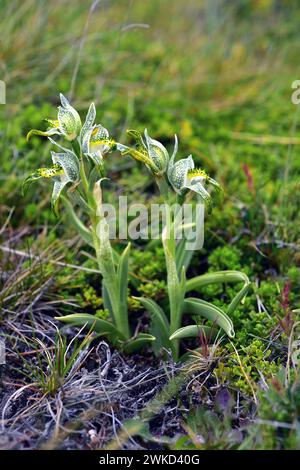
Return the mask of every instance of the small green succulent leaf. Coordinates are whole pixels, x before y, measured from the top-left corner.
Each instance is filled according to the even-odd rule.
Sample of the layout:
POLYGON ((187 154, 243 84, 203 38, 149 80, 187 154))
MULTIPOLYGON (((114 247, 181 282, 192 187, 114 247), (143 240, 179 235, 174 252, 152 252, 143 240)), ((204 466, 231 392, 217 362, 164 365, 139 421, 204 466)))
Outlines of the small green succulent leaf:
POLYGON ((122 344, 122 348, 124 352, 128 353, 132 353, 142 348, 147 346, 155 341, 155 337, 149 334, 143 333, 139 333, 134 337, 128 340, 124 343, 122 344))
POLYGON ((201 334, 204 334, 206 338, 210 340, 215 338, 216 336, 216 330, 210 327, 202 325, 189 325, 180 328, 173 333, 169 338, 171 341, 181 339, 195 337, 200 337, 201 334))
POLYGON ((60 321, 64 323, 70 324, 76 326, 85 326, 91 329, 99 334, 99 335, 107 337, 110 341, 111 340, 115 345, 116 341, 125 341, 126 337, 110 322, 99 318, 93 315, 89 314, 82 313, 72 314, 61 317, 54 317, 55 319, 60 321))
POLYGON ((200 299, 194 298, 186 298, 183 303, 183 313, 186 313, 194 315, 199 315, 204 317, 213 322, 223 329, 227 335, 232 339, 235 335, 233 324, 231 320, 225 312, 218 307, 210 303, 200 299))

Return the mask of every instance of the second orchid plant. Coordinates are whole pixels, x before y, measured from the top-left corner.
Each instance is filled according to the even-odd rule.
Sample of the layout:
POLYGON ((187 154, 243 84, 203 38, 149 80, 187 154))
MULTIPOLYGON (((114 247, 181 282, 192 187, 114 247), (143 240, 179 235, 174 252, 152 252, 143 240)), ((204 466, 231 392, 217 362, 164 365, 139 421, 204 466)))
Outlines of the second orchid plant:
POLYGON ((177 137, 172 157, 160 142, 151 138, 146 129, 143 135, 133 129, 127 132, 137 142, 133 148, 117 142, 109 136, 109 132, 101 124, 95 124, 96 110, 92 102, 83 125, 78 113, 64 96, 60 95, 61 102, 56 120, 47 120, 50 126, 47 131, 31 130, 28 134, 28 139, 34 135, 46 136, 57 150, 51 152, 53 166, 38 169, 28 176, 24 182, 24 188, 34 181, 41 179, 50 179, 54 182, 51 201, 53 209, 57 214, 59 201, 62 200, 72 222, 83 239, 94 248, 102 280, 102 289, 104 304, 110 313, 110 321, 89 314, 81 313, 58 317, 61 321, 77 325, 87 325, 125 351, 131 352, 151 343, 156 353, 163 348, 171 351, 175 360, 179 358, 180 339, 188 337, 198 336, 201 332, 212 338, 218 326, 230 337, 234 337, 234 330, 230 315, 246 295, 250 284, 246 275, 237 271, 226 271, 205 274, 186 281, 186 271, 191 258, 191 252, 186 250, 185 241, 176 242, 176 214, 169 213, 162 235, 162 242, 165 254, 167 272, 168 304, 165 310, 153 300, 143 297, 138 299, 150 313, 152 322, 151 333, 131 333, 129 324, 127 299, 128 291, 128 266, 130 250, 130 242, 120 256, 111 247, 108 223, 101 210, 102 204, 102 193, 101 184, 105 176, 104 155, 117 150, 123 155, 129 155, 147 166, 156 182, 167 207, 175 193, 180 206, 188 198, 194 195, 209 206, 211 197, 206 187, 207 183, 219 190, 219 184, 207 175, 205 171, 196 168, 192 156, 175 161, 178 148, 177 137), (207 284, 231 282, 244 284, 231 302, 226 312, 210 303, 195 297, 187 297, 187 292, 196 291, 207 284), (182 327, 182 318, 185 313, 189 315, 195 320, 192 324, 182 327), (198 317, 205 317, 213 323, 211 329, 199 324, 198 317), (77 215, 79 206, 90 222, 86 226, 77 215), (52 138, 57 135, 68 141, 71 148, 63 146, 52 138))

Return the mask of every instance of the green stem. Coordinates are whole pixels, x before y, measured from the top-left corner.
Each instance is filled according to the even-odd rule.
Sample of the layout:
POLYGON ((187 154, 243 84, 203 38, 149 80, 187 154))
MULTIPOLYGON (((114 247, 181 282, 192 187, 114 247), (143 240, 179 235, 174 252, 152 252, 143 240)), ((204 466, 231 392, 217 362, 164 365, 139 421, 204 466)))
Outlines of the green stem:
POLYGON ((101 217, 100 213, 98 213, 98 209, 102 202, 101 199, 101 190, 100 185, 97 199, 94 193, 90 186, 86 173, 84 158, 80 151, 80 147, 73 144, 73 149, 79 158, 80 164, 79 168, 83 189, 87 204, 93 209, 90 216, 91 228, 94 248, 100 272, 101 272, 104 284, 107 291, 111 308, 111 313, 114 322, 118 330, 123 333, 126 338, 130 339, 130 332, 127 314, 122 316, 122 308, 120 296, 120 288, 113 258, 113 253, 108 234, 101 241, 97 231, 99 224, 104 222, 101 217))
POLYGON ((80 159, 80 164, 79 168, 80 176, 82 182, 85 195, 89 204, 91 203, 91 199, 89 183, 86 174, 85 167, 83 158, 80 159))
POLYGON ((95 215, 91 217, 92 232, 94 248, 95 249, 97 261, 102 275, 104 285, 106 289, 111 307, 111 313, 114 322, 118 330, 128 339, 130 338, 130 329, 127 315, 122 315, 122 308, 120 296, 120 290, 119 281, 114 262, 112 248, 110 243, 108 229, 106 233, 101 234, 101 240, 97 231, 99 228, 99 224, 105 224, 105 220, 101 218, 101 214, 97 214, 97 209, 95 215))
MULTIPOLYGON (((166 224, 162 238, 162 241, 165 255, 167 272, 167 281, 169 301, 170 311, 170 336, 181 326, 182 308, 182 301, 180 293, 180 284, 177 271, 176 260, 176 248, 174 226, 171 209, 170 209, 168 193, 165 192, 166 187, 163 180, 158 181, 159 186, 162 190, 162 194, 165 200, 166 214, 166 224)), ((179 340, 175 339, 173 342, 173 355, 175 360, 177 360, 179 356, 179 340)))

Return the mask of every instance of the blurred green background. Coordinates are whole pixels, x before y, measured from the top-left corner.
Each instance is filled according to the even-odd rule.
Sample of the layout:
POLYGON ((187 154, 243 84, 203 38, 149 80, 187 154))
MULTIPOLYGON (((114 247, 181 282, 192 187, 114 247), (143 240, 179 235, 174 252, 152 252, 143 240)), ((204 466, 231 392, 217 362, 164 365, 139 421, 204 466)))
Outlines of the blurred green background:
MULTIPOLYGON (((257 196, 262 197, 276 223, 290 226, 299 213, 297 190, 300 165, 297 136, 297 107, 291 103, 291 84, 297 78, 299 53, 298 28, 300 9, 297 1, 248 0, 236 1, 209 0, 205 1, 156 0, 78 1, 2 0, 0 6, 1 47, 0 58, 0 77, 7 84, 7 104, 0 106, 1 144, 1 213, 4 218, 7 207, 15 206, 18 217, 32 223, 33 204, 44 205, 43 199, 48 193, 48 188, 33 189, 25 199, 21 199, 19 187, 23 176, 33 168, 49 161, 48 147, 37 138, 26 144, 25 135, 30 128, 41 127, 42 118, 55 116, 55 107, 58 103, 58 91, 67 94, 79 110, 85 112, 90 101, 94 100, 98 110, 98 118, 117 138, 124 138, 124 130, 130 126, 142 129, 147 126, 150 133, 168 145, 176 132, 180 137, 180 156, 193 153, 197 161, 222 182, 231 201, 238 198, 248 203, 251 193, 246 189, 250 179, 254 181, 257 196), (29 200, 31 210, 25 207, 29 200)), ((110 163, 117 171, 119 163, 117 157, 110 163)))

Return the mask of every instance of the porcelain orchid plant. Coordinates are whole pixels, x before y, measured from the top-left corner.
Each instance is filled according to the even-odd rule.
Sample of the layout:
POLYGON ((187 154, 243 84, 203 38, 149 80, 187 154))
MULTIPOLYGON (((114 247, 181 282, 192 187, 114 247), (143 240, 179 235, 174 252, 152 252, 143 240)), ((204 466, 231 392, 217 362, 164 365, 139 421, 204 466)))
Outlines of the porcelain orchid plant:
POLYGON ((219 184, 203 170, 196 168, 192 156, 175 161, 178 150, 178 141, 176 135, 174 148, 171 157, 163 144, 149 136, 146 129, 143 134, 135 130, 128 130, 128 135, 135 140, 135 146, 130 146, 119 143, 110 137, 108 130, 100 124, 95 124, 96 116, 95 105, 91 103, 83 125, 79 114, 61 93, 60 98, 61 104, 58 108, 57 119, 46 119, 50 126, 46 131, 32 130, 28 133, 28 139, 35 135, 47 137, 59 151, 51 151, 52 165, 47 168, 38 168, 24 180, 24 189, 33 182, 40 179, 53 180, 52 207, 57 215, 59 201, 62 200, 71 221, 84 241, 94 248, 102 280, 102 294, 105 308, 110 311, 110 320, 105 320, 96 316, 83 313, 73 314, 57 318, 61 321, 77 325, 86 325, 93 328, 99 335, 106 336, 111 342, 125 351, 130 352, 151 343, 156 353, 163 348, 171 350, 175 361, 179 358, 180 351, 179 347, 181 338, 198 336, 200 332, 211 338, 215 335, 219 326, 230 337, 234 337, 234 329, 230 316, 239 303, 244 299, 250 284, 246 275, 237 271, 227 271, 205 274, 186 281, 186 273, 191 257, 191 252, 186 249, 185 240, 178 243, 175 236, 176 230, 176 215, 169 212, 162 236, 167 271, 168 305, 165 309, 152 300, 143 297, 138 299, 149 312, 152 320, 151 333, 132 333, 129 325, 127 300, 128 290, 128 266, 130 247, 130 242, 120 256, 111 247, 107 220, 102 212, 102 190, 101 185, 105 175, 104 156, 114 151, 119 151, 123 156, 128 155, 140 162, 144 163, 153 176, 163 197, 168 211, 170 201, 175 194, 180 205, 193 194, 204 204, 210 206, 211 196, 208 185, 220 190, 219 184), (187 292, 196 291, 209 283, 243 283, 242 287, 233 299, 225 312, 218 307, 197 297, 187 297, 187 292), (189 315, 195 320, 187 326, 182 326, 182 318, 185 313, 189 315), (79 207, 89 221, 88 225, 84 224, 75 211, 79 207), (63 146, 52 138, 58 136, 67 141, 71 148, 63 146), (203 326, 199 320, 201 316, 211 321, 211 327, 203 326))

